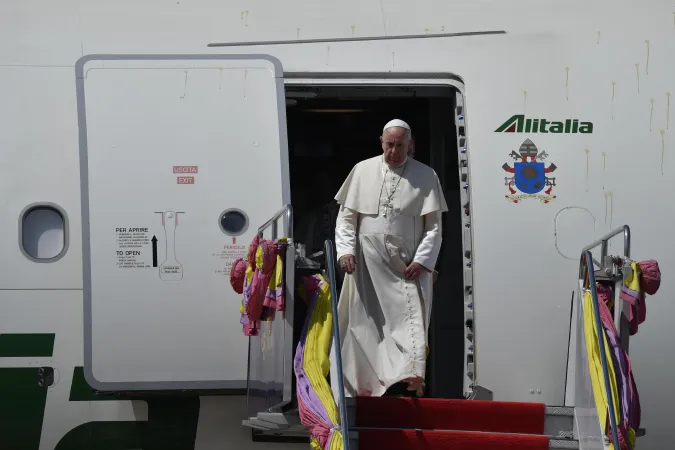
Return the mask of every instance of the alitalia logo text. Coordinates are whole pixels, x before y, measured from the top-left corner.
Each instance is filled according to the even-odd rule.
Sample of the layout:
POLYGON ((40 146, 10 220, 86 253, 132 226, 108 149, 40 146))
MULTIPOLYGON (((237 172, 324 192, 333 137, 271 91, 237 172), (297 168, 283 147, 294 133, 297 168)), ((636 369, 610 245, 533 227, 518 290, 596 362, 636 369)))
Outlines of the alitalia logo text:
POLYGON ((528 118, 522 115, 514 115, 495 130, 495 132, 504 133, 554 133, 565 134, 578 133, 589 134, 593 132, 593 123, 589 122, 582 122, 577 119, 567 119, 563 121, 550 121, 546 119, 538 118, 528 118))

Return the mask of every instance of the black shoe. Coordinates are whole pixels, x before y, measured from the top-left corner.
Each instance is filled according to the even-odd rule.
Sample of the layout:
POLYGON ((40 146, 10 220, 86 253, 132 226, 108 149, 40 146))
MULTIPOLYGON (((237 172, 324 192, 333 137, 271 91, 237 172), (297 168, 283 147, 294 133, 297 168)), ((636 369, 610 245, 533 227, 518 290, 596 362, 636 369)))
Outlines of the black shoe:
POLYGON ((405 397, 416 397, 415 391, 408 391, 408 384, 404 382, 398 382, 390 387, 385 393, 384 396, 405 397))

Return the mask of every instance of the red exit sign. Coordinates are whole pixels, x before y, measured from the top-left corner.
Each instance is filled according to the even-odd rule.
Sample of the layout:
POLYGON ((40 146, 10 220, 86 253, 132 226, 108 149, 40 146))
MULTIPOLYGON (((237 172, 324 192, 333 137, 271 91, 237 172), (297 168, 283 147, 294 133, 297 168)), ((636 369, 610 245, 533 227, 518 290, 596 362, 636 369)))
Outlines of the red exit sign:
POLYGON ((173 173, 178 174, 197 174, 198 172, 198 166, 173 166, 173 173))
POLYGON ((188 176, 184 177, 177 177, 177 184, 190 185, 196 184, 195 183, 195 178, 191 176, 188 176))

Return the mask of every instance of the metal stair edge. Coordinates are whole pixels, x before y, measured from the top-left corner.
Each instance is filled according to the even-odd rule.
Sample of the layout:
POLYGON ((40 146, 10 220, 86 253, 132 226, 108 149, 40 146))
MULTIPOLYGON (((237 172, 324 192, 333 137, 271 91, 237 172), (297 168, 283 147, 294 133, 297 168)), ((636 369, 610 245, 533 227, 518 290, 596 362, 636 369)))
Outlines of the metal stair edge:
MULTIPOLYGON (((564 449, 577 450, 580 448, 579 441, 572 439, 562 439, 554 436, 540 435, 533 435, 536 436, 545 436, 549 438, 549 449, 554 450, 564 449)), ((410 428, 406 430, 429 431, 434 431, 452 433, 476 433, 493 434, 509 436, 534 436, 532 435, 517 433, 502 433, 484 432, 460 430, 419 430, 410 428)), ((350 448, 355 450, 359 448, 358 443, 359 439, 358 435, 359 431, 366 431, 369 429, 379 429, 377 428, 359 428, 355 429, 350 429, 349 436, 350 448)), ((389 430, 405 430, 403 429, 395 428, 393 429, 386 429, 389 430)))
POLYGON ((574 417, 574 407, 558 406, 545 406, 545 415, 552 416, 565 416, 574 417))
POLYGON ((576 450, 580 448, 579 442, 577 440, 561 439, 549 439, 549 449, 553 450, 562 449, 571 449, 576 450))
POLYGON ((306 428, 301 422, 299 416, 295 414, 274 413, 268 412, 260 412, 257 416, 251 417, 242 421, 242 425, 260 431, 271 432, 277 434, 291 434, 299 432, 303 432, 306 428))

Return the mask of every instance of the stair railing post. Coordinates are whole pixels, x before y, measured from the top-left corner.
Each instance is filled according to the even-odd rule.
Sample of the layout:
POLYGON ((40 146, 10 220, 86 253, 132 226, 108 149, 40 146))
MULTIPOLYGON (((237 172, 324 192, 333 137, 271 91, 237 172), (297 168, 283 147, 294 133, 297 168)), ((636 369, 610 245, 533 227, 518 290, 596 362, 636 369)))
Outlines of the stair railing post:
MULTIPOLYGON (((283 219, 283 225, 286 229, 282 231, 287 243, 282 273, 286 291, 286 308, 284 313, 286 320, 282 323, 285 328, 283 348, 284 355, 291 355, 291 362, 294 354, 293 343, 293 332, 294 300, 293 287, 295 283, 294 259, 293 208, 291 204, 287 204, 276 212, 271 218, 258 228, 257 235, 262 238, 267 230, 270 230, 272 241, 280 238, 278 219, 283 219)), ((290 367, 284 367, 282 383, 281 402, 269 407, 266 411, 276 412, 291 402, 293 390, 292 384, 293 368, 291 363, 290 367)), ((247 386, 247 406, 251 396, 251 370, 253 362, 251 356, 251 337, 248 341, 247 386)))
POLYGON ((336 285, 335 266, 335 259, 332 240, 325 240, 325 249, 326 267, 328 274, 331 297, 331 301, 333 328, 333 335, 332 339, 335 344, 335 355, 338 374, 337 375, 339 396, 340 426, 343 437, 343 450, 350 450, 350 442, 346 400, 345 396, 344 381, 339 327, 338 310, 337 304, 338 300, 336 285))

